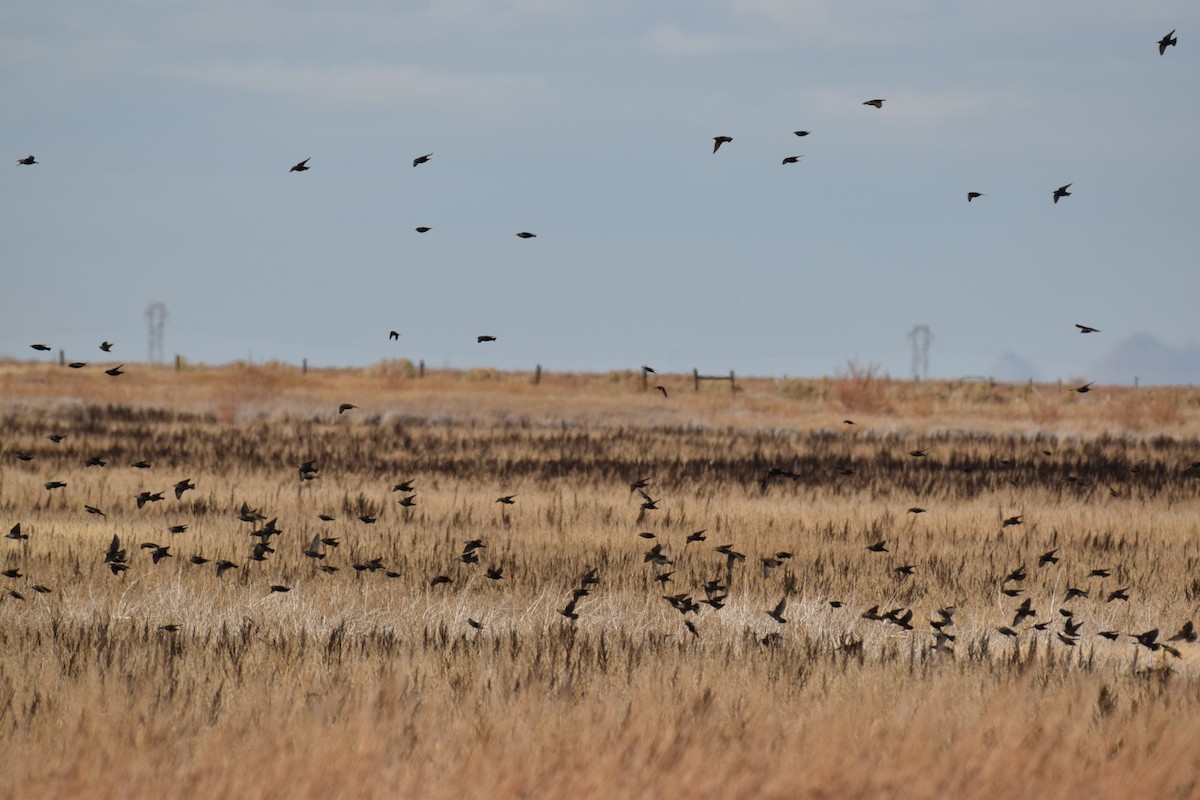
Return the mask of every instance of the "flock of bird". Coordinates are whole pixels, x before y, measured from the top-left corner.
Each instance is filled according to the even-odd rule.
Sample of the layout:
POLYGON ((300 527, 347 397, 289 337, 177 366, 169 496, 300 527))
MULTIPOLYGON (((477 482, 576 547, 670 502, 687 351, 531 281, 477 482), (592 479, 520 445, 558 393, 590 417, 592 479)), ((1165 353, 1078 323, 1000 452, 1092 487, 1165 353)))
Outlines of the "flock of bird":
MULTIPOLYGON (((1028 633, 1052 632, 1063 646, 1074 647, 1080 642, 1084 626, 1068 603, 1103 598, 1104 603, 1129 602, 1131 587, 1108 588, 1090 584, 1084 587, 1069 586, 1057 609, 1058 618, 1040 615, 1029 596, 1013 609, 1012 620, 995 627, 997 635, 1017 639, 1028 633)), ((718 612, 728 603, 738 569, 749 559, 731 543, 712 548, 720 560, 716 575, 702 585, 703 599, 697 600, 692 591, 661 595, 682 616, 686 632, 695 637, 702 636, 697 622, 703 604, 718 612)), ((263 512, 243 502, 236 519, 254 526, 249 535, 254 541, 247 556, 248 561, 265 562, 273 553, 282 529, 263 512)), ((1195 643, 1198 635, 1190 619, 1172 636, 1161 641, 1158 627, 1138 634, 1099 629, 1095 636, 1117 641, 1123 634, 1147 650, 1181 657, 1175 642, 1195 643)), ((672 580, 677 559, 669 543, 648 530, 638 535, 655 543, 643 555, 655 582, 665 588, 672 580)), ((602 580, 597 568, 591 568, 581 575, 558 614, 573 624, 580 618, 584 600, 602 580)), ((320 573, 333 574, 342 569, 326 559, 340 544, 339 537, 317 534, 300 549, 320 573)), ((953 653, 955 606, 940 607, 929 624, 934 641, 930 649, 940 653, 953 653)), ((901 607, 882 610, 880 603, 861 611, 860 618, 910 631, 914 629, 914 609, 901 607)), ((115 533, 103 553, 102 563, 116 577, 132 568, 128 548, 115 533)), ((1023 564, 998 580, 997 590, 1009 599, 1021 595, 1029 573, 1023 564)), ((640 478, 629 485, 639 496, 638 523, 661 506, 648 492, 649 478, 640 478)), ((794 554, 781 550, 757 558, 763 579, 768 581, 794 554)), ((232 561, 191 554, 186 560, 197 567, 212 563, 217 578, 244 567, 232 561)), ((389 578, 402 577, 379 557, 352 563, 351 568, 359 573, 380 573, 389 578)), ((486 543, 477 538, 466 541, 457 561, 467 565, 479 565, 486 543)), ((151 566, 175 557, 169 545, 143 541, 137 548, 147 551, 151 566)), ((416 505, 415 482, 407 479, 394 486, 400 508, 410 509, 416 505)), ((49 594, 54 590, 29 578, 19 567, 8 567, 0 575, 11 580, 26 579, 26 586, 37 594, 49 594)), ((778 626, 786 625, 789 595, 786 590, 778 603, 762 612, 778 626)), ((138 509, 165 500, 165 491, 140 491, 132 500, 138 509)), ((774 479, 799 479, 793 469, 772 468, 760 485, 765 492, 774 479)), ((1055 567, 1060 561, 1057 548, 1038 555, 1036 571, 1055 567)), ((298 465, 299 481, 312 481, 320 475, 315 460, 298 465)), ((18 521, 4 538, 22 546, 30 539, 18 521)), ((176 502, 197 486, 189 477, 173 484, 176 502)), ((706 542, 708 531, 698 530, 686 536, 682 550, 706 542)), ((915 564, 903 564, 893 569, 896 581, 905 581, 918 570, 915 564)), ((504 567, 490 564, 483 571, 488 581, 505 580, 504 567)), ((452 576, 442 573, 429 578, 430 588, 454 583, 452 576)), ((1177 42, 1174 29, 1158 42, 1160 55, 1177 42)), ((1091 568, 1086 580, 1109 578, 1110 568, 1091 568)), ((713 155, 734 139, 723 134, 713 138, 713 155)), ((1070 182, 1052 192, 1053 203, 1070 196, 1070 182)), ((886 538, 865 548, 872 553, 889 553, 886 538)), ((1004 517, 1001 528, 1023 525, 1023 515, 1004 517)), ((99 455, 87 458, 85 466, 103 468, 109 464, 99 455)), ((503 495, 494 501, 504 507, 515 505, 518 495, 503 495)), ((762 636, 761 643, 768 646, 782 641, 777 631, 762 636)), ((83 512, 104 518, 108 514, 99 507, 85 504, 83 512)), ((27 598, 17 588, 7 588, 5 596, 22 602, 27 598)), ((187 523, 168 526, 171 536, 183 535, 188 529, 187 523)), ((413 159, 413 168, 428 163, 435 154, 429 152, 413 159)), ((289 169, 300 174, 310 169, 308 157, 289 169)), ((46 492, 67 488, 64 481, 45 482, 46 492)), ((287 593, 293 587, 273 582, 269 593, 287 593)), ((884 98, 867 99, 862 105, 883 109, 884 98)), ((115 378, 123 374, 124 363, 104 371, 115 378)), ((1098 328, 1075 324, 1081 334, 1100 333, 1098 328)), ((338 415, 359 408, 354 403, 341 403, 338 415)), ((364 513, 357 518, 363 524, 374 524, 377 517, 364 513)), ((842 600, 830 599, 827 605, 834 610, 846 608, 842 600)), ((31 154, 16 163, 27 166, 40 163, 31 154)), ((497 342, 495 335, 478 335, 477 343, 497 342)), ((783 165, 800 163, 801 154, 783 158, 783 165)), ((469 627, 481 631, 486 624, 469 617, 469 627)), ((32 461, 34 455, 15 451, 18 461, 32 461)), ((74 370, 87 367, 87 362, 73 361, 66 365, 74 370)), ((1073 388, 1074 393, 1088 393, 1092 382, 1073 388)), ((520 230, 516 235, 523 239, 537 238, 535 233, 520 230)), ((985 195, 973 190, 966 195, 968 203, 985 195)), ((926 457, 924 449, 907 452, 913 459, 926 457)), ((36 351, 51 351, 50 346, 42 343, 30 345, 36 351)), ((172 623, 161 627, 172 634, 182 626, 172 623)), ((56 432, 47 438, 59 444, 65 435, 56 432)), ((140 461, 130 466, 150 470, 150 462, 140 461)), ((99 350, 111 353, 112 343, 104 340, 99 350)), ((387 338, 398 341, 401 333, 391 329, 387 338)), ((655 386, 665 399, 670 397, 665 386, 655 386)), ((320 514, 322 523, 333 522, 333 515, 320 514)), ((796 130, 796 137, 810 136, 810 130, 796 130)), ((846 647, 861 646, 861 639, 844 643, 846 647)), ((655 369, 643 365, 643 373, 653 374, 655 369)), ((914 507, 909 512, 918 515, 926 510, 914 507)), ((432 229, 422 225, 416 232, 425 233, 432 229)))

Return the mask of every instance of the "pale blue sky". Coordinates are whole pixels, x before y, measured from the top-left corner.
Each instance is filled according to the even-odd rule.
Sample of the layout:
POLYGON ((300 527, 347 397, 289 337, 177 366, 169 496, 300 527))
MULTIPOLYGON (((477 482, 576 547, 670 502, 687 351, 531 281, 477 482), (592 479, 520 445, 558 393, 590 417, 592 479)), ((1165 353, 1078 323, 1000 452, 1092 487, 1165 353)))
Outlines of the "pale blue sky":
POLYGON ((1123 338, 1145 332, 1177 347, 1197 338, 1200 6, 1185 2, 973 2, 718 0, 643 3, 621 0, 440 0, 436 2, 117 2, 8 3, 0 16, 0 221, 0 356, 35 357, 28 344, 44 341, 87 361, 108 338, 120 360, 146 359, 146 306, 158 300, 168 307, 165 351, 212 363, 248 357, 347 366, 402 355, 436 366, 606 370, 640 366, 781 375, 829 375, 852 358, 908 375, 908 330, 919 322, 932 327, 931 375, 985 375, 1008 350, 1031 360, 1045 378, 1078 376, 1123 338), (1155 42, 1174 27, 1180 43, 1160 58, 1155 42), (1051 191, 1070 181, 1074 195, 1053 206, 1051 191), (1103 336, 1077 336, 1075 321, 1103 328, 1103 336), (28 168, 14 162, 31 153, 42 163, 28 168), (712 155, 716 134, 735 139, 712 155), (308 156, 310 172, 287 171, 308 156), (882 111, 861 103, 885 97, 882 111), (968 206, 969 189, 987 194, 968 206))

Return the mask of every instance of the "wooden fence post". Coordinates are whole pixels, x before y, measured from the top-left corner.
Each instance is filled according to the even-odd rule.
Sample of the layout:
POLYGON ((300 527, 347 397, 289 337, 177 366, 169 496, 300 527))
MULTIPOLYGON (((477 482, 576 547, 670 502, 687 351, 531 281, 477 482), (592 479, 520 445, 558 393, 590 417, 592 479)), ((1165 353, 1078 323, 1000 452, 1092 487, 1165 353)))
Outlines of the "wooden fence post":
POLYGON ((538 363, 535 368, 533 384, 535 385, 539 385, 541 380, 542 374, 542 366, 538 363))
POLYGON ((418 364, 418 377, 422 379, 425 375, 425 363, 422 358, 418 364))

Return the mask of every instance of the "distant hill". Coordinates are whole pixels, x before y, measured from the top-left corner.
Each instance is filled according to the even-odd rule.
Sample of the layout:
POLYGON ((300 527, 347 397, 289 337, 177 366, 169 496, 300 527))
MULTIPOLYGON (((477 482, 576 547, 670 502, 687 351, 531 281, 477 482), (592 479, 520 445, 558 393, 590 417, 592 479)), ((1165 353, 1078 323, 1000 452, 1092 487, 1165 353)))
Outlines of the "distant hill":
POLYGON ((1118 343, 1105 355, 1090 366, 1086 377, 1102 384, 1132 384, 1136 376, 1141 385, 1200 385, 1200 345, 1190 342, 1181 347, 1174 347, 1148 334, 1137 334, 1118 343))

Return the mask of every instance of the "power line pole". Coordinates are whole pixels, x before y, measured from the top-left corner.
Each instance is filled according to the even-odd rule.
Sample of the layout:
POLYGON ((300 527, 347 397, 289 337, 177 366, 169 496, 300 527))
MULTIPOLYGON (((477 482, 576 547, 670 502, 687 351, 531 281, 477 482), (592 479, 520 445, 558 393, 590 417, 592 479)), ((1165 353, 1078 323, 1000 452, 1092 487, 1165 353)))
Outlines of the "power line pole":
POLYGON ((930 327, 924 324, 914 325, 908 336, 910 342, 912 354, 912 372, 914 381, 927 379, 929 366, 929 350, 933 337, 930 327))
POLYGON ((165 305, 160 302, 155 302, 148 307, 146 313, 148 324, 148 361, 152 363, 161 363, 163 359, 163 347, 164 329, 167 313, 165 305))

